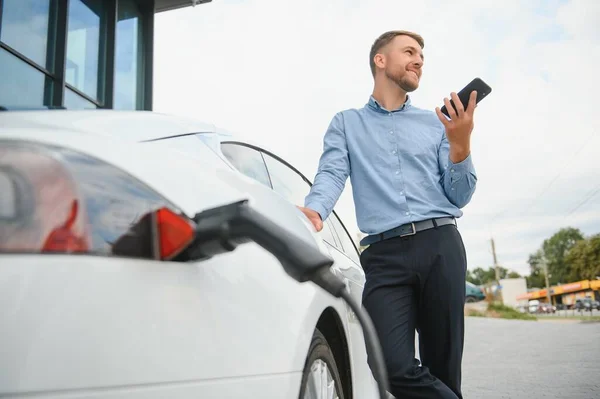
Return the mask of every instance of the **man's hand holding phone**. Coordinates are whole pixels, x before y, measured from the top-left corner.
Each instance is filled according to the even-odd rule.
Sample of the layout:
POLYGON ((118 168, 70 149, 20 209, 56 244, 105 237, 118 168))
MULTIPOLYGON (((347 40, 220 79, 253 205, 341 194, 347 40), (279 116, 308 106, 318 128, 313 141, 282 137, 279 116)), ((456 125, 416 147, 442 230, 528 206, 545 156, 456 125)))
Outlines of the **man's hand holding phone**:
POLYGON ((444 98, 444 103, 449 115, 450 120, 443 114, 439 107, 436 107, 436 113, 439 119, 445 128, 448 141, 450 144, 450 160, 454 163, 462 162, 470 153, 470 138, 474 125, 474 111, 476 107, 477 95, 477 91, 472 91, 466 109, 456 93, 450 93, 454 104, 454 108, 451 104, 449 98, 444 98))

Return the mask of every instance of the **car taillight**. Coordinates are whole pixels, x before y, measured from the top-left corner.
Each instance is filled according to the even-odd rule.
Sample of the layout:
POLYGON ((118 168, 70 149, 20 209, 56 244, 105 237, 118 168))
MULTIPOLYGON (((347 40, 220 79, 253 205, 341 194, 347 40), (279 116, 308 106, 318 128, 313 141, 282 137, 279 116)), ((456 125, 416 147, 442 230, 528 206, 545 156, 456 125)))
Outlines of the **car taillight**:
POLYGON ((194 238, 194 224, 172 204, 146 185, 120 169, 92 157, 63 148, 26 142, 5 140, 0 142, 0 252, 79 253, 126 256, 168 260, 178 255, 194 238))
POLYGON ((85 221, 85 208, 75 183, 65 167, 47 151, 42 151, 38 148, 22 145, 4 144, 0 146, 0 179, 2 183, 2 197, 8 198, 3 204, 0 232, 0 248, 4 251, 79 252, 88 250, 90 246, 90 236, 85 221))
POLYGON ((86 252, 89 248, 89 236, 86 234, 78 234, 74 229, 76 223, 82 219, 81 213, 79 211, 78 200, 71 201, 71 211, 64 223, 51 230, 46 239, 42 247, 42 252, 86 252))
POLYGON ((193 241, 195 234, 195 227, 193 224, 167 208, 161 208, 155 212, 157 235, 159 243, 158 248, 160 259, 170 259, 176 256, 193 241))

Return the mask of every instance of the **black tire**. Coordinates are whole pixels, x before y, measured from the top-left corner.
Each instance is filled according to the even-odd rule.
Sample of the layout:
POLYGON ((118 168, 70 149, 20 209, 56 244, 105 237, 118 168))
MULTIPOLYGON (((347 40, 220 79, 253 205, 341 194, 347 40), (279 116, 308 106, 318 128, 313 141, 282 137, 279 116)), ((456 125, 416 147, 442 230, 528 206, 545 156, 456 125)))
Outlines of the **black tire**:
POLYGON ((477 299, 473 296, 467 296, 465 300, 466 303, 473 303, 477 302, 477 299))
POLYGON ((337 393, 339 399, 344 399, 344 394, 338 369, 336 362, 330 347, 326 339, 318 329, 315 329, 311 342, 308 353, 303 372, 299 397, 299 399, 304 399, 308 387, 309 377, 311 373, 311 369, 314 363, 319 360, 323 361, 327 366, 332 376, 337 393))

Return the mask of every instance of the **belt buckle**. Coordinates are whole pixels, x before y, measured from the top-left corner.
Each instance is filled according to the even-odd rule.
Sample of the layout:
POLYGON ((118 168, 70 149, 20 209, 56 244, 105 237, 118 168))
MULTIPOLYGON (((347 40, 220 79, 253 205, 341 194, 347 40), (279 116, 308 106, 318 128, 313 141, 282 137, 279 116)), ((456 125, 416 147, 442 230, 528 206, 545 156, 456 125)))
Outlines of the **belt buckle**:
POLYGON ((411 236, 416 234, 416 228, 414 222, 409 223, 411 224, 412 228, 412 232, 403 234, 400 234, 400 237, 411 236))

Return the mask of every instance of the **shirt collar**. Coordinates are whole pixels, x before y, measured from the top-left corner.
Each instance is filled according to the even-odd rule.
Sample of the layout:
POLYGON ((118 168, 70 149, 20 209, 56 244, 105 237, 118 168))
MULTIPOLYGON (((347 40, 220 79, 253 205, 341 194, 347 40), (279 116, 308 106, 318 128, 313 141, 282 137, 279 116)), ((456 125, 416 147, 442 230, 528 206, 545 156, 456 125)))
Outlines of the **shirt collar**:
POLYGON ((405 102, 400 108, 390 111, 381 106, 377 100, 371 95, 370 97, 367 105, 372 109, 376 111, 381 113, 398 112, 408 108, 411 106, 411 99, 409 95, 407 95, 407 98, 405 102))

